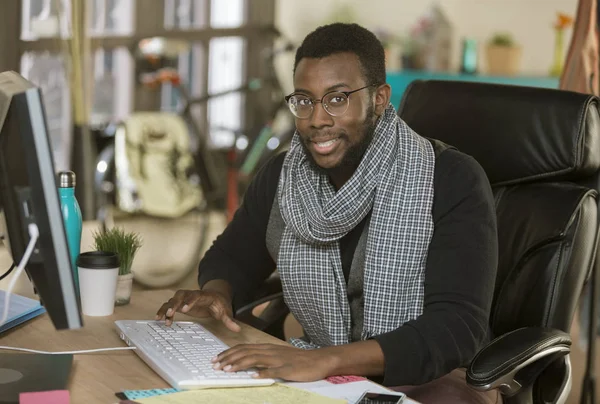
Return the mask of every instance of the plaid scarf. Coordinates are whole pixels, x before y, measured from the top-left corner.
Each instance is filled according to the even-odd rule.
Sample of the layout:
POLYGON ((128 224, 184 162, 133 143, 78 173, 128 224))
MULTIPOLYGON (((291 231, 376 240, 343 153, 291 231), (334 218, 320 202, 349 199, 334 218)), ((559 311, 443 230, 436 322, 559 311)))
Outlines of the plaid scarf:
POLYGON ((277 193, 281 214, 285 223, 277 263, 286 303, 304 329, 305 339, 292 339, 292 344, 304 348, 345 344, 351 341, 351 317, 340 253, 339 240, 357 225, 372 211, 368 232, 365 256, 363 285, 364 307, 363 340, 391 330, 422 314, 424 290, 424 273, 429 243, 433 234, 432 206, 435 157, 432 145, 413 131, 400 119, 391 103, 377 122, 372 141, 353 176, 336 192, 327 175, 312 168, 296 133, 284 161, 277 193))

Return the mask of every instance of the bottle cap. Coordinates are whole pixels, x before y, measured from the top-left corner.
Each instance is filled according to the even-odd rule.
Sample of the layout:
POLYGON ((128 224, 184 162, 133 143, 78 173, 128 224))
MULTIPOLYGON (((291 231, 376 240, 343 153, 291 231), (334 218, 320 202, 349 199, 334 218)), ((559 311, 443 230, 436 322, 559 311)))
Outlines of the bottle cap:
POLYGON ((76 176, 74 172, 70 171, 62 171, 58 173, 58 183, 60 188, 74 188, 76 183, 76 176))

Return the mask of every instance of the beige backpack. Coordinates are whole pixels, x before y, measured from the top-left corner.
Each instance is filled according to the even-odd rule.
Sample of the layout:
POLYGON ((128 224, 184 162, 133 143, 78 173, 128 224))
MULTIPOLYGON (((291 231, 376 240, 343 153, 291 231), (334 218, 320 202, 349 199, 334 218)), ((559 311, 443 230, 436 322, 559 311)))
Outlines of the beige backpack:
POLYGON ((190 149, 188 129, 183 119, 176 114, 164 112, 139 112, 133 114, 122 123, 115 134, 116 199, 118 208, 122 211, 130 213, 142 213, 152 216, 170 218, 180 217, 202 204, 203 196, 198 182, 193 175, 194 161, 190 149))

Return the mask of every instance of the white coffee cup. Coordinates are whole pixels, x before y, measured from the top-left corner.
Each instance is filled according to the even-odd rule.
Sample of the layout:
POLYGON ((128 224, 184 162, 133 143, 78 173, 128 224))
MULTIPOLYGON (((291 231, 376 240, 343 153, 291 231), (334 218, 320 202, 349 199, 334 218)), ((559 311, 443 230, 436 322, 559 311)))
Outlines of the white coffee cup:
POLYGON ((77 260, 79 283, 82 311, 83 314, 89 316, 108 316, 114 313, 115 298, 119 268, 119 260, 117 254, 99 251, 93 251, 80 254, 77 260))

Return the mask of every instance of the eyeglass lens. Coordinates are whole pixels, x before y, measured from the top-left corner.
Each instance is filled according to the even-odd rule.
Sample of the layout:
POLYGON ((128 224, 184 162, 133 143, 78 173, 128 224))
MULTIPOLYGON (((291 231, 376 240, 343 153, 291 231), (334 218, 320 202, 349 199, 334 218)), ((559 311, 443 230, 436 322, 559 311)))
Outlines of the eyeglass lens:
MULTIPOLYGON (((333 116, 338 116, 344 114, 348 107, 348 98, 344 93, 338 92, 333 92, 325 95, 322 101, 323 102, 323 106, 328 113, 333 116)), ((288 105, 292 113, 299 118, 308 118, 312 113, 316 104, 308 97, 304 95, 298 94, 290 97, 288 101, 288 105)))

